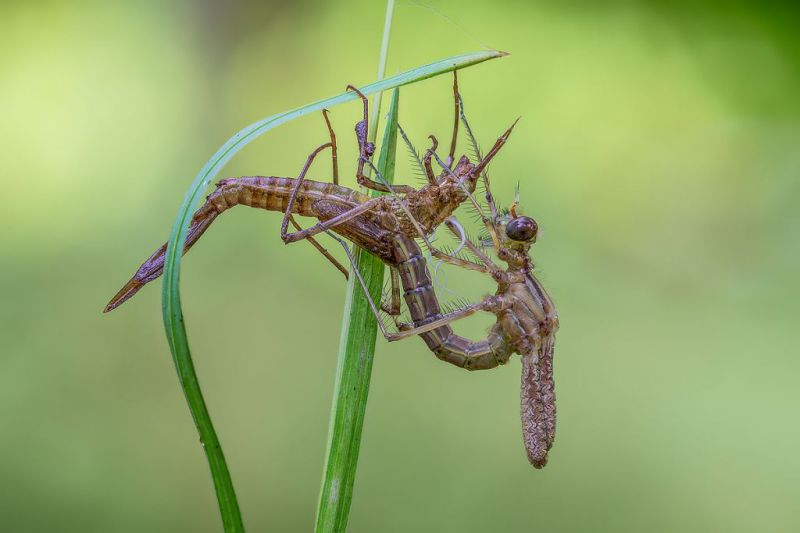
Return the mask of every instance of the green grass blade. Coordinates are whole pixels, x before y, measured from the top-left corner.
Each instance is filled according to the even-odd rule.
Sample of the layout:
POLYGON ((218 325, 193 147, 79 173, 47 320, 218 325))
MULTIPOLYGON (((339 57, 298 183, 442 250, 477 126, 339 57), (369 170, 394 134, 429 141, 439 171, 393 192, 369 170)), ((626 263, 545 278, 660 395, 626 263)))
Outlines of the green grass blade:
MULTIPOLYGON (((350 275, 348 283, 338 357, 336 383, 330 423, 325 470, 317 512, 316 533, 341 532, 346 530, 352 496, 371 375, 376 339, 377 323, 355 275, 350 275)), ((390 184, 393 180, 395 164, 399 91, 394 89, 377 165, 379 171, 390 184)), ((384 264, 377 258, 361 249, 356 249, 354 254, 356 266, 362 274, 373 302, 380 303, 384 270, 384 264)))
MULTIPOLYGON (((357 96, 350 91, 345 93, 269 117, 248 126, 229 139, 204 166, 193 181, 183 200, 170 233, 165 259, 162 294, 162 313, 168 342, 188 405, 196 426, 208 460, 226 532, 243 531, 242 521, 231 479, 220 445, 207 410, 193 365, 181 306, 179 289, 181 254, 182 246, 177 244, 185 241, 192 214, 197 207, 208 184, 213 180, 224 165, 241 149, 262 134, 286 122, 313 112, 354 100, 357 96)), ((361 87, 361 91, 367 95, 423 80, 444 73, 505 55, 496 51, 484 51, 447 58, 361 87)))

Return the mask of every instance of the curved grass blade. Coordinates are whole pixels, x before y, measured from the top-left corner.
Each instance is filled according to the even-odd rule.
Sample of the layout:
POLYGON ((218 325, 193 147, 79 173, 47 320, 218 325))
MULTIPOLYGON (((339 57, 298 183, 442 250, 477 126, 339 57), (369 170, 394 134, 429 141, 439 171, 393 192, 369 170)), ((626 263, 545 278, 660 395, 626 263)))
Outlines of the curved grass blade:
MULTIPOLYGON (((242 520, 228 468, 201 392, 191 357, 181 306, 179 289, 181 256, 179 243, 185 242, 192 214, 199 204, 204 190, 228 161, 241 149, 262 134, 286 122, 313 112, 354 100, 358 96, 351 92, 345 92, 339 95, 312 103, 293 110, 271 116, 248 126, 229 139, 213 156, 200 171, 192 183, 184 198, 170 233, 168 245, 165 256, 162 295, 162 311, 167 339, 185 396, 208 460, 224 526, 226 532, 243 531, 242 520)), ((506 55, 497 51, 484 51, 452 57, 410 70, 394 76, 364 86, 359 89, 367 95, 423 80, 441 74, 506 55)))

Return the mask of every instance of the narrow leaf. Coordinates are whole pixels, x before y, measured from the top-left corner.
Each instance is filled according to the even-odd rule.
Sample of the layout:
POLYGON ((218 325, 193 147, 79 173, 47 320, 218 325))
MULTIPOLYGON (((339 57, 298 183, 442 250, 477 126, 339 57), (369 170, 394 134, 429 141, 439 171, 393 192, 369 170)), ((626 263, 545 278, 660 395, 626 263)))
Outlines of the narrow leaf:
MULTIPOLYGON (((345 531, 350 509, 368 394, 376 340, 377 323, 356 276, 351 274, 348 284, 340 342, 336 381, 329 433, 325 471, 318 509, 316 533, 345 531)), ((393 181, 396 155, 399 90, 394 89, 377 166, 378 170, 389 184, 393 181)), ((367 284, 371 299, 379 305, 384 275, 384 265, 380 260, 361 249, 356 249, 356 266, 367 284)))

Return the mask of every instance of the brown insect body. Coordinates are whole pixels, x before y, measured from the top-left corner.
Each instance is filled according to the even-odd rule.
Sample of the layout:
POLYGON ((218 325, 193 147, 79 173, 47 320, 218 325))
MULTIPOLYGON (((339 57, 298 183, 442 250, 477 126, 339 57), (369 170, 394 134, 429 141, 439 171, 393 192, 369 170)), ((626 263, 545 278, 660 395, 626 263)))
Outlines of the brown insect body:
MULTIPOLYGON (((383 334, 391 341, 418 334, 439 359, 469 370, 489 369, 506 363, 514 352, 522 355, 521 411, 524 443, 530 461, 537 469, 545 465, 555 432, 555 404, 552 359, 558 319, 553 303, 533 273, 528 249, 535 240, 535 222, 526 217, 517 217, 512 208, 513 220, 531 223, 534 231, 528 240, 518 241, 507 236, 509 220, 496 215, 484 221, 492 234, 497 257, 508 265, 502 270, 472 245, 471 250, 485 261, 481 265, 434 252, 435 257, 449 258, 450 262, 490 274, 497 283, 497 292, 480 303, 443 316, 424 255, 414 238, 422 238, 430 248, 428 238, 474 191, 482 169, 508 137, 510 128, 484 159, 473 165, 465 155, 452 170, 447 169, 435 178, 430 170, 430 156, 436 145, 425 156, 429 183, 418 190, 406 187, 403 198, 394 194, 374 198, 334 183, 325 183, 303 179, 310 163, 318 152, 331 144, 335 154, 335 138, 331 129, 332 143, 318 148, 309 158, 299 178, 267 177, 245 177, 222 180, 193 217, 184 247, 185 254, 219 215, 237 204, 285 213, 281 234, 286 243, 307 238, 330 259, 334 260, 312 238, 316 233, 332 231, 377 256, 396 271, 413 324, 403 326, 398 334, 386 333, 378 315, 383 334), (478 311, 495 314, 497 320, 484 340, 472 341, 454 333, 450 322, 478 311), (317 219, 319 224, 301 231, 290 215, 297 215, 317 219), (295 234, 284 233, 289 220, 299 229, 295 234)), ((151 256, 105 308, 106 312, 118 307, 145 285, 162 274, 166 248, 165 244, 151 256)), ((366 149, 368 163, 372 150, 366 149)), ((512 236, 519 239, 516 229, 512 236)))
MULTIPOLYGON (((349 221, 328 228, 387 262, 391 262, 394 255, 391 231, 413 236, 415 230, 413 224, 400 205, 401 199, 395 196, 384 196, 374 199, 365 194, 337 184, 311 180, 269 176, 254 176, 223 179, 193 216, 185 244, 184 253, 188 251, 218 216, 230 208, 240 205, 285 213, 291 202, 289 213, 316 219, 323 223, 371 201, 371 208, 349 221)), ((450 175, 443 173, 441 183, 427 185, 418 190, 412 190, 405 197, 409 211, 429 236, 441 223, 454 212, 466 196, 462 187, 455 183, 450 175)), ((120 290, 105 308, 105 312, 111 311, 129 299, 145 284, 161 276, 166 248, 165 243, 140 268, 127 285, 120 290)), ((472 193, 475 189, 476 179, 468 172, 475 167, 463 156, 454 174, 472 193)))
MULTIPOLYGON (((292 193, 297 190, 289 213, 318 219, 322 223, 372 200, 374 204, 371 209, 347 222, 329 228, 389 263, 394 254, 389 232, 394 231, 412 235, 414 230, 411 222, 400 207, 398 198, 387 195, 373 200, 367 195, 336 184, 303 179, 300 184, 296 178, 254 176, 224 179, 218 182, 216 190, 210 194, 194 215, 187 236, 184 253, 188 251, 218 216, 230 208, 240 205, 285 213, 292 193)), ((407 195, 410 210, 429 234, 458 207, 460 188, 447 181, 442 185, 428 185, 407 195), (440 197, 449 200, 437 207, 440 197)), ((166 248, 165 243, 140 268, 127 285, 120 290, 106 307, 105 312, 113 310, 131 297, 145 284, 161 276, 166 248)))
POLYGON ((466 156, 462 156, 457 165, 451 172, 443 171, 437 178, 435 184, 428 184, 418 190, 409 192, 401 199, 395 196, 385 196, 386 209, 394 215, 400 225, 397 230, 406 235, 416 235, 416 228, 400 204, 401 200, 415 220, 428 236, 432 234, 467 198, 467 191, 471 194, 475 192, 477 182, 479 175, 475 167, 466 156))

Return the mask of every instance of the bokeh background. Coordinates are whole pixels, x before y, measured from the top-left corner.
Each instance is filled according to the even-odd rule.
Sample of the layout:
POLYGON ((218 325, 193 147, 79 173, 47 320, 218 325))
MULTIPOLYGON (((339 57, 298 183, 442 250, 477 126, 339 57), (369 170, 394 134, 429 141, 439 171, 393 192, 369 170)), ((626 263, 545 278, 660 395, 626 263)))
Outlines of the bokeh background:
MULTIPOLYGON (((752 2, 401 2, 397 5, 388 72, 393 73, 458 53, 492 47, 513 55, 462 71, 461 87, 476 134, 486 146, 518 115, 523 119, 491 170, 496 195, 508 204, 519 181, 523 208, 543 226, 534 260, 562 315, 556 353, 559 427, 550 463, 542 472, 529 468, 522 449, 518 417, 519 359, 492 372, 467 373, 437 361, 418 339, 378 346, 350 526, 352 532, 701 531, 796 531, 800 526, 800 457, 797 263, 800 246, 800 46, 796 8, 752 2)), ((0 7, 0 173, 5 201, 0 212, 0 337, 0 528, 4 531, 219 531, 219 517, 205 460, 182 396, 162 330, 159 287, 155 284, 110 316, 100 314, 106 301, 166 236, 194 173, 232 133, 255 120, 374 80, 384 9, 382 2, 26 2, 6 0, 0 7)), ((344 290, 342 277, 309 246, 280 244, 279 215, 241 208, 223 216, 183 264, 183 297, 194 358, 230 465, 249 531, 310 531, 313 523, 323 463, 344 290)), ((326 139, 320 116, 310 116, 274 130, 236 156, 223 175, 296 175, 310 150, 326 139)), ((423 149, 431 132, 446 140, 451 119, 450 78, 445 76, 406 88, 401 93, 401 122, 423 149)), ((333 109, 346 184, 354 184, 354 124, 361 109, 350 103, 333 109)), ((446 286, 460 295, 476 296, 492 287, 481 277, 450 271, 446 286)), ((488 322, 478 318, 460 329, 477 338, 488 322)), ((319 179, 329 179, 323 163, 312 172, 319 179)), ((399 175, 411 175, 402 153, 399 175)))

